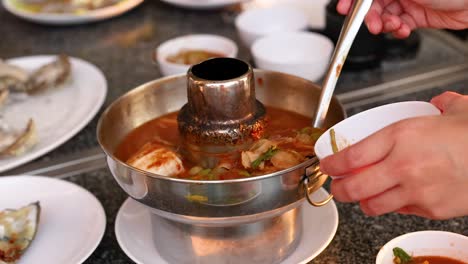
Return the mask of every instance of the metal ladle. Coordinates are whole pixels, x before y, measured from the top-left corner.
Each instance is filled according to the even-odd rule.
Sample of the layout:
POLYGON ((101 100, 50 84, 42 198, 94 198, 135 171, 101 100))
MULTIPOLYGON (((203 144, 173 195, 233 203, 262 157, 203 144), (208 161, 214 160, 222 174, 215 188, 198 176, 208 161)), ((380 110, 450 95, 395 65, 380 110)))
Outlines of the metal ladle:
POLYGON ((345 20, 338 40, 326 75, 323 82, 320 98, 315 113, 313 121, 313 126, 319 128, 323 127, 324 123, 334 91, 338 79, 347 56, 354 40, 363 22, 365 17, 369 10, 373 1, 371 0, 354 0, 351 10, 345 20))
MULTIPOLYGON (((315 113, 313 121, 313 127, 322 128, 327 114, 337 81, 341 73, 342 68, 354 40, 363 22, 365 17, 369 10, 373 1, 371 0, 355 0, 348 15, 345 20, 338 40, 326 75, 324 79, 320 97, 315 113)), ((314 202, 309 196, 309 183, 313 183, 319 180, 322 176, 326 176, 319 170, 318 166, 316 166, 315 170, 304 179, 303 184, 307 200, 312 205, 318 207, 326 205, 334 197, 331 194, 324 200, 320 202, 314 202)), ((318 159, 316 164, 318 165, 318 159)))

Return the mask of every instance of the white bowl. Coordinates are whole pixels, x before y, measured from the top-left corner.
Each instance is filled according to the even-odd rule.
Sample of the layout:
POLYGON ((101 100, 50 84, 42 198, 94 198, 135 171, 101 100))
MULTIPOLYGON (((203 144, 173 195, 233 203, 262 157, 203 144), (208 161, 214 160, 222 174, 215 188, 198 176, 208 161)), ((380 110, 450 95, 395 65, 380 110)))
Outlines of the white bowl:
POLYGON ((187 72, 191 65, 168 62, 167 58, 180 52, 186 50, 200 50, 222 54, 226 57, 236 57, 238 52, 238 46, 231 40, 222 36, 202 34, 195 34, 193 35, 188 35, 175 38, 162 43, 156 50, 154 59, 159 65, 161 72, 164 76, 178 74, 187 72))
POLYGON ((337 145, 340 150, 348 146, 356 143, 387 126, 402 120, 415 117, 436 115, 440 115, 440 110, 430 103, 417 101, 410 101, 408 102, 402 102, 384 105, 360 113, 350 117, 340 122, 326 131, 317 141, 314 148, 316 154, 319 159, 322 159, 333 154, 331 143, 330 130, 334 129, 336 136, 337 145))
POLYGON ((465 262, 468 262, 468 237, 454 233, 441 231, 422 231, 418 232, 410 233, 395 238, 382 247, 379 252, 376 259, 376 264, 393 264, 393 248, 399 247, 406 251, 409 254, 415 256, 439 256, 448 257, 465 262))
POLYGON ((298 9, 305 14, 308 18, 309 23, 308 24, 309 27, 315 29, 325 29, 326 23, 326 6, 330 0, 274 0, 260 1, 248 1, 242 5, 245 9, 262 8, 268 8, 274 6, 286 6, 298 9))
POLYGON ((256 41, 252 47, 251 52, 257 67, 263 69, 282 72, 295 75, 315 82, 319 80, 324 74, 329 64, 329 61, 334 48, 332 41, 325 36, 317 33, 307 32, 288 32, 264 37, 256 41))
POLYGON ((243 12, 236 18, 235 25, 239 35, 244 44, 249 47, 253 44, 255 40, 261 37, 273 34, 279 34, 285 32, 303 31, 303 30, 307 29, 308 23, 308 18, 304 13, 294 8, 283 6, 275 6, 268 8, 256 8, 247 10, 243 12))

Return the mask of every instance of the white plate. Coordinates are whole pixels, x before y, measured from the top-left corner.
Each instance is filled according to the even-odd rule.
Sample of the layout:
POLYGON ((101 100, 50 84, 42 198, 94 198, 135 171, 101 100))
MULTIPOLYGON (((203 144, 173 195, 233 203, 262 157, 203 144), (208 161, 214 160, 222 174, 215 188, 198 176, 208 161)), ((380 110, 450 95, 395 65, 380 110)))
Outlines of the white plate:
MULTIPOLYGON (((128 198, 121 207, 117 215, 115 226, 115 231, 118 242, 123 251, 135 262, 139 264, 168 264, 159 254, 155 248, 152 238, 150 218, 150 212, 142 205, 130 198, 128 198)), ((281 264, 304 264, 309 262, 321 253, 329 244, 332 240, 336 232, 338 225, 338 212, 335 203, 332 201, 324 207, 319 208, 315 208, 306 203, 303 204, 303 230, 302 238, 297 249, 281 264)), ((325 189, 321 189, 312 195, 313 199, 322 200, 329 196, 325 189)))
POLYGON ((46 177, 30 176, 6 176, 0 178, 0 210, 11 208, 19 208, 39 200, 41 206, 40 219, 36 237, 19 262, 23 264, 36 264, 40 263, 55 264, 74 264, 84 262, 96 248, 103 236, 106 224, 106 216, 101 204, 93 195, 83 188, 69 182, 46 177))
POLYGON ((142 3, 145 0, 125 0, 117 4, 87 12, 83 14, 64 14, 42 13, 33 13, 20 9, 13 4, 12 0, 2 0, 4 6, 6 10, 15 15, 26 20, 42 24, 55 25, 71 25, 82 24, 104 20, 120 15, 132 9, 142 3))
POLYGON ((258 8, 263 8, 275 6, 287 6, 291 8, 296 8, 304 13, 308 17, 309 21, 309 27, 315 29, 325 29, 326 23, 326 6, 331 0, 253 0, 243 5, 243 9, 258 8))
POLYGON ((192 9, 214 9, 221 8, 227 6, 241 3, 249 1, 250 0, 161 0, 161 1, 180 7, 192 9))
MULTIPOLYGON (((96 114, 104 102, 107 91, 107 82, 102 72, 92 64, 77 58, 71 58, 72 70, 71 79, 61 87, 47 91, 41 94, 32 96, 20 96, 12 94, 8 103, 0 112, 6 122, 14 128, 24 129, 29 118, 33 118, 36 124, 39 143, 32 149, 18 157, 0 159, 0 173, 26 163, 51 151, 71 138, 87 125, 96 114)), ((53 60, 56 56, 32 56, 8 60, 8 62, 29 70, 33 70, 53 60)))

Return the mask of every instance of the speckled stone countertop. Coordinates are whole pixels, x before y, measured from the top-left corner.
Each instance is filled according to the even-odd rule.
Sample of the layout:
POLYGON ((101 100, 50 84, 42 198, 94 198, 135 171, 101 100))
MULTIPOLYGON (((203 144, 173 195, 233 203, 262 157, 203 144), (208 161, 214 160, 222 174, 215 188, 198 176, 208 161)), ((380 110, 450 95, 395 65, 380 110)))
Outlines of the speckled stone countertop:
MULTIPOLYGON (((316 258, 309 263, 322 264, 345 263, 353 264, 368 263, 375 263, 375 258, 380 248, 387 242, 397 236, 410 232, 425 230, 441 230, 455 232, 461 234, 468 235, 468 217, 460 218, 447 221, 432 221, 417 217, 392 214, 379 217, 368 217, 364 215, 356 204, 343 204, 337 203, 339 214, 339 223, 337 233, 330 245, 316 258)), ((127 197, 117 184, 108 170, 104 169, 89 174, 76 176, 69 179, 91 191, 102 203, 107 215, 107 227, 104 238, 96 250, 85 263, 88 264, 133 263, 119 247, 114 234, 114 222, 119 208, 127 197)))
MULTIPOLYGON (((0 58, 9 58, 41 54, 50 54, 65 53, 84 59, 98 66, 106 75, 109 87, 108 95, 105 105, 107 105, 119 96, 138 85, 160 77, 159 69, 151 62, 151 52, 160 42, 176 36, 192 33, 211 33, 226 36, 239 43, 233 24, 233 14, 228 11, 193 11, 175 8, 155 0, 146 2, 132 11, 120 17, 103 22, 80 26, 52 27, 33 24, 14 17, 0 7, 0 58)), ((365 217, 356 204, 337 204, 340 218, 337 234, 327 249, 311 262, 319 264, 344 263, 373 263, 379 248, 394 237, 409 232, 420 230, 445 230, 468 235, 468 218, 460 218, 447 221, 431 221, 420 218, 393 214, 374 218, 365 217)), ((107 168, 93 172, 72 177, 68 179, 90 190, 102 203, 105 208, 108 222, 105 236, 96 250, 85 263, 93 264, 116 263, 133 263, 119 247, 114 234, 114 221, 119 207, 127 197, 114 180, 107 168)), ((407 62, 391 62, 384 65, 382 70, 375 70, 360 74, 345 74, 340 81, 337 91, 341 93, 352 88, 375 84, 383 80, 395 78, 392 73, 440 62, 459 62, 467 59, 454 51, 440 49, 436 47, 444 44, 429 38, 424 41, 417 61, 407 62)), ((74 153, 97 146, 95 135, 97 117, 86 128, 65 144, 40 159, 47 160, 74 153)), ((468 94, 468 81, 447 86, 349 110, 349 115, 383 103, 405 100, 428 100, 434 95, 448 89, 468 94)), ((240 46, 239 58, 251 61, 247 48, 240 46)))

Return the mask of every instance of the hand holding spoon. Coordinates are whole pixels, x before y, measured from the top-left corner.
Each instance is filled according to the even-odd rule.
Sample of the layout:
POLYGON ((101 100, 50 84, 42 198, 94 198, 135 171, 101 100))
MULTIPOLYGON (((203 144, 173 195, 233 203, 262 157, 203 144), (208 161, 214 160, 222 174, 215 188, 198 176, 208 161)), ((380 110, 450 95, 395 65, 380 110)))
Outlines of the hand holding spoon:
POLYGON ((326 117, 336 84, 347 56, 354 40, 364 20, 364 19, 372 4, 373 0, 355 0, 348 15, 345 20, 328 69, 324 80, 321 94, 313 121, 313 127, 322 128, 326 117))

